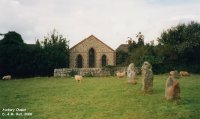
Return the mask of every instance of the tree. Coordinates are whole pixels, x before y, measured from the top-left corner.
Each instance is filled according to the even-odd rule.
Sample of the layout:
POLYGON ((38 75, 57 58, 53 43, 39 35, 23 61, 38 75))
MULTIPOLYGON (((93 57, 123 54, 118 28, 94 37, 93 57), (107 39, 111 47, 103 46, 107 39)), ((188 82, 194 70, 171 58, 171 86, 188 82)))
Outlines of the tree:
POLYGON ((129 45, 128 50, 130 52, 134 51, 135 48, 136 50, 137 46, 137 45, 135 41, 131 41, 133 42, 129 45))
POLYGON ((22 70, 21 65, 24 63, 23 60, 25 48, 25 45, 21 36, 21 35, 13 31, 12 31, 5 34, 4 33, 4 37, 0 42, 0 65, 1 69, 0 73, 1 77, 2 75, 6 75, 10 74, 16 76, 16 75, 20 75, 22 70))
POLYGON ((132 62, 137 66, 141 66, 143 64, 145 57, 145 55, 149 54, 147 52, 147 48, 144 43, 144 35, 140 34, 142 33, 140 32, 136 35, 137 41, 138 39, 137 45, 135 42, 129 46, 130 61, 128 62, 132 62))
POLYGON ((126 65, 127 65, 127 63, 128 53, 122 50, 120 50, 116 52, 116 64, 121 66, 126 65))
POLYGON ((0 42, 0 76, 11 74, 14 77, 22 77, 43 76, 49 76, 53 75, 54 68, 60 68, 67 67, 69 63, 69 50, 68 41, 60 35, 54 30, 51 35, 45 37, 43 42, 41 44, 38 39, 35 44, 25 44, 22 39, 20 34, 19 34, 15 32, 9 32, 5 34, 4 33, 4 37, 0 42))
POLYGON ((9 32, 5 34, 0 34, 3 35, 4 35, 4 37, 1 42, 4 44, 14 44, 19 45, 24 44, 23 40, 20 34, 19 34, 14 31, 9 31, 9 32))
POLYGON ((138 40, 138 41, 137 45, 140 46, 144 46, 144 35, 140 34, 142 33, 140 31, 136 36, 136 37, 138 40))
POLYGON ((39 44, 37 40, 37 44, 41 46, 44 51, 44 57, 46 58, 44 63, 47 64, 46 67, 46 73, 49 75, 53 75, 53 70, 56 68, 60 68, 69 67, 69 44, 68 46, 69 41, 68 41, 54 29, 53 31, 48 34, 48 35, 44 37, 44 40, 40 43, 39 44))
POLYGON ((196 22, 191 22, 188 24, 180 24, 165 31, 164 31, 158 39, 159 44, 161 45, 163 49, 170 49, 167 51, 171 51, 171 53, 168 53, 168 57, 166 54, 164 56, 166 60, 165 62, 173 62, 175 68, 177 69, 181 69, 188 70, 192 72, 200 72, 200 67, 199 69, 200 64, 199 60, 200 56, 200 24, 196 22), (166 58, 169 57, 168 59, 166 58))

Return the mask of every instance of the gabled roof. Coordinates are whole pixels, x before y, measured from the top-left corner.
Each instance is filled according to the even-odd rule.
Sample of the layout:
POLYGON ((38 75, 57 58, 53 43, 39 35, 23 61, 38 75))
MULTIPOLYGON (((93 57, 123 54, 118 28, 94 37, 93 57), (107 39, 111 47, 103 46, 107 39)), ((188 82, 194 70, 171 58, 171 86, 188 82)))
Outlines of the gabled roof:
POLYGON ((116 51, 114 50, 106 44, 93 35, 90 35, 90 36, 84 39, 77 44, 75 45, 71 48, 69 49, 71 50, 80 44, 89 39, 92 37, 96 39, 98 41, 105 45, 107 47, 114 52, 116 51))
POLYGON ((122 44, 115 50, 117 51, 121 51, 128 52, 129 44, 122 44))

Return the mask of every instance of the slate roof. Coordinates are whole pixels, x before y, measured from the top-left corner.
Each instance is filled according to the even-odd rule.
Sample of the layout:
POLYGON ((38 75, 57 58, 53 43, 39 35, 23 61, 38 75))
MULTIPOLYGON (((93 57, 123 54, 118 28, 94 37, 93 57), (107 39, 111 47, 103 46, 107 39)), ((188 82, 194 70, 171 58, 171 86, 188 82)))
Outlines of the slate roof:
POLYGON ((129 44, 122 44, 115 50, 117 51, 121 51, 128 52, 129 44))

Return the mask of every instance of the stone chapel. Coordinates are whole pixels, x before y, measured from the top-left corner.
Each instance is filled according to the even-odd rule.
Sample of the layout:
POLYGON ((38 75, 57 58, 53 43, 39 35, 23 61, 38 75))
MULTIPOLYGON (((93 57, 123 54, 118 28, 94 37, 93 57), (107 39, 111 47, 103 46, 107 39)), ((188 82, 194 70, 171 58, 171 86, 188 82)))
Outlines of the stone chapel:
POLYGON ((71 48, 70 49, 70 68, 100 68, 107 65, 116 65, 116 54, 115 50, 114 50, 110 47, 97 38, 93 35, 92 35, 87 38, 83 40, 71 48))

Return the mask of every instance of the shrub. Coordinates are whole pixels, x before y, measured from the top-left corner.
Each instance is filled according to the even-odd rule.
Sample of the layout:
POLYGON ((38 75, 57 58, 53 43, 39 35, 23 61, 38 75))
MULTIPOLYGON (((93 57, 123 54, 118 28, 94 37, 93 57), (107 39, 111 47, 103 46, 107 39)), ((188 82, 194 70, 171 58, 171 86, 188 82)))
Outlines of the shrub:
POLYGON ((78 74, 78 72, 74 70, 73 70, 69 72, 69 76, 73 77, 78 74))
POLYGON ((102 68, 105 70, 109 70, 112 77, 113 76, 114 76, 116 71, 115 66, 109 65, 107 65, 102 68))

